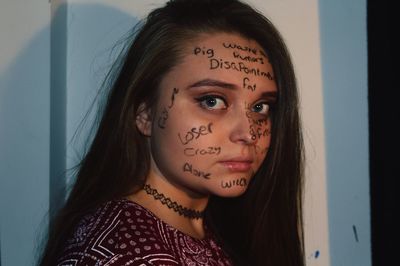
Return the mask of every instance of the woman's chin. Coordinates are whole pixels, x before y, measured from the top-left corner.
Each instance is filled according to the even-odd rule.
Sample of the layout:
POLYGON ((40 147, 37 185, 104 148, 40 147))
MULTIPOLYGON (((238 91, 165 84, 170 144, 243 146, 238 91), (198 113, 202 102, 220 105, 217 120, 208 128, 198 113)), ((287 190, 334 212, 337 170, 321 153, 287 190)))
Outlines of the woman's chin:
POLYGON ((226 188, 222 189, 222 188, 217 191, 214 192, 215 197, 216 196, 223 197, 228 197, 226 198, 232 197, 236 197, 240 196, 246 192, 247 188, 248 187, 233 187, 231 188, 226 188))

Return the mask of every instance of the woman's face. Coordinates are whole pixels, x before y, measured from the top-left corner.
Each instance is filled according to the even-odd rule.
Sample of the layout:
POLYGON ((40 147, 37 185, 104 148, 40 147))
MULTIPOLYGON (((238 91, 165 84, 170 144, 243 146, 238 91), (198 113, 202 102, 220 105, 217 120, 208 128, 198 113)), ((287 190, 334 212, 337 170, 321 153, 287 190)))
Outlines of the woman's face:
POLYGON ((204 34, 186 46, 184 60, 163 77, 160 87, 160 95, 151 123, 151 153, 152 159, 151 172, 177 187, 195 195, 215 195, 228 197, 242 194, 246 189, 252 177, 259 168, 267 153, 271 137, 271 128, 270 109, 276 100, 277 90, 272 67, 265 52, 258 43, 235 34, 219 33, 215 34, 204 34))

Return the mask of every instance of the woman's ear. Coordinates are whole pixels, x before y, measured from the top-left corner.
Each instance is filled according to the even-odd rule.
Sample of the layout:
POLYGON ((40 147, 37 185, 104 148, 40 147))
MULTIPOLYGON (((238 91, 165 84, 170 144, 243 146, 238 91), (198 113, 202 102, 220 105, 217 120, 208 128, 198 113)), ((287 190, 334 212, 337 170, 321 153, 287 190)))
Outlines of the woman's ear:
POLYGON ((137 111, 136 118, 136 125, 139 131, 144 135, 149 137, 151 134, 152 121, 151 116, 151 111, 143 102, 139 107, 137 111))

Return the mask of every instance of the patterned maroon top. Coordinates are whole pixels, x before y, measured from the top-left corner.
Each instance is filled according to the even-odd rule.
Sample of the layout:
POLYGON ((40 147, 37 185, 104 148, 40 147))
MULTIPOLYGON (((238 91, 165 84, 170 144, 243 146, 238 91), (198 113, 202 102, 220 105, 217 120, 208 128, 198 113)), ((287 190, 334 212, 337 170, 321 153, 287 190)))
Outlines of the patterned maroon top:
POLYGON ((102 206, 93 214, 86 216, 82 219, 72 237, 68 240, 62 255, 58 261, 58 265, 152 265, 232 265, 231 260, 218 244, 213 234, 206 228, 205 238, 200 240, 187 235, 162 221, 151 212, 143 207, 128 200, 117 200, 108 202, 102 206))

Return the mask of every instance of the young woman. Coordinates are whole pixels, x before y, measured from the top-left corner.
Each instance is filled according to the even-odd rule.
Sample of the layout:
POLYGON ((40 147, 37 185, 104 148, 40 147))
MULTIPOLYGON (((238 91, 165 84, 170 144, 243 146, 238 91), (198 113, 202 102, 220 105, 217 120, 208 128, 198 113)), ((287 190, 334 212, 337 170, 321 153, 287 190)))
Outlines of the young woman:
POLYGON ((76 181, 65 204, 52 224, 41 265, 304 265, 301 206, 302 174, 302 142, 299 121, 296 82, 289 55, 281 37, 269 20, 246 4, 235 0, 171 0, 163 7, 152 11, 137 32, 124 57, 112 85, 98 129, 90 148, 80 165, 76 181))

